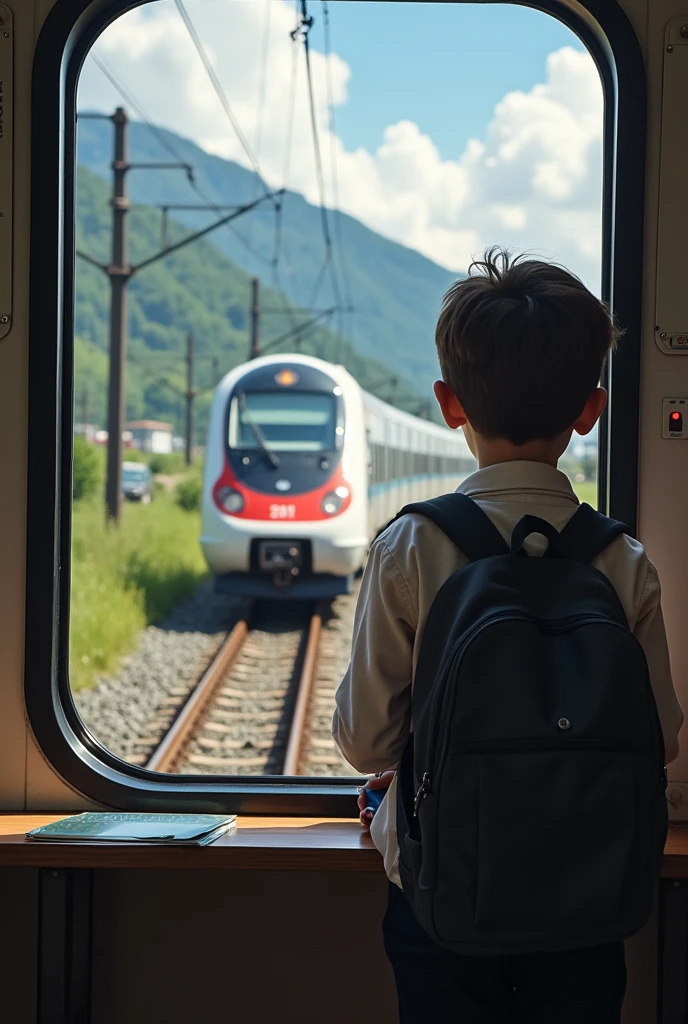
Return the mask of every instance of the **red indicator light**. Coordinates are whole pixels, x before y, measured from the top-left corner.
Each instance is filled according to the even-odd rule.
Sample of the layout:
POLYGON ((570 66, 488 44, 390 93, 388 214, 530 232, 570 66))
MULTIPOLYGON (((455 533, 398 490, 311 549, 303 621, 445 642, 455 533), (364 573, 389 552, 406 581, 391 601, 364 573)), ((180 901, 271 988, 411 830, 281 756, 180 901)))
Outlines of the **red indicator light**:
POLYGON ((677 421, 681 418, 681 414, 678 412, 675 412, 671 413, 671 419, 675 421, 677 421))

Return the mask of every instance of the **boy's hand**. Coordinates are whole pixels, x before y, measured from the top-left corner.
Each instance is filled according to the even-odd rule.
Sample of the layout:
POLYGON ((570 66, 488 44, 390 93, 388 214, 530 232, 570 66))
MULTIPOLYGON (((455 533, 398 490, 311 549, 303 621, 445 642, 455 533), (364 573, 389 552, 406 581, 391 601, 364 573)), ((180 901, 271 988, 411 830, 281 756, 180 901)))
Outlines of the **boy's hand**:
POLYGON ((375 812, 367 807, 367 803, 366 790, 385 788, 390 785, 395 773, 391 770, 370 778, 360 792, 358 798, 358 804, 360 811, 360 820, 362 825, 369 828, 375 812))

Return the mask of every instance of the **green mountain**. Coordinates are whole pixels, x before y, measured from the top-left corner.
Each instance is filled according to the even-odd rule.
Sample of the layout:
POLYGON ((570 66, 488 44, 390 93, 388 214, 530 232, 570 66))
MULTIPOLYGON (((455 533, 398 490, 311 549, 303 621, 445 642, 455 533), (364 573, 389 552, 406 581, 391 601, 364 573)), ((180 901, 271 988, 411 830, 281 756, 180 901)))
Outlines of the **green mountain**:
MULTIPOLYGON (((181 433, 184 407, 186 336, 192 331, 195 342, 195 384, 200 392, 196 401, 196 442, 203 442, 214 383, 228 370, 247 358, 249 349, 248 322, 251 276, 205 238, 182 248, 134 275, 129 285, 126 414, 128 419, 149 418, 171 421, 181 433)), ((105 425, 108 364, 110 283, 105 273, 82 259, 77 259, 75 336, 75 419, 105 425)), ((78 176, 77 249, 104 263, 108 262, 111 236, 111 216, 108 187, 99 177, 80 167, 78 176)), ((366 357, 336 332, 318 326, 302 335, 299 351, 343 363, 363 385, 384 398, 390 395, 389 378, 394 372, 380 360, 366 357)), ((136 264, 160 249, 160 212, 135 204, 129 214, 130 259, 136 264)), ((264 347, 303 321, 283 295, 264 287, 260 297, 266 312, 261 321, 261 340, 264 347)), ((418 409, 419 397, 410 385, 400 380, 394 402, 412 411, 418 409)), ((171 219, 169 227, 170 244, 188 234, 187 227, 171 219)), ((295 351, 297 339, 293 335, 276 346, 274 351, 295 351)))
MULTIPOLYGON (((442 295, 457 276, 414 251, 378 235, 353 218, 342 214, 338 234, 334 216, 330 215, 330 230, 336 241, 341 235, 341 246, 335 245, 335 263, 340 289, 356 310, 336 321, 338 330, 364 355, 374 356, 427 394, 438 370, 434 342, 434 327, 442 295)), ((155 129, 158 138, 144 123, 130 123, 130 161, 135 162, 170 162, 173 154, 193 166, 200 192, 217 204, 232 205, 253 201, 260 193, 254 174, 237 164, 206 153, 194 143, 164 129, 155 129)), ((292 191, 283 197, 278 288, 297 306, 310 307, 313 290, 323 265, 324 249, 320 210, 292 191)), ((272 283, 270 263, 275 251, 275 213, 268 202, 211 235, 214 245, 251 275, 260 276, 266 284, 272 283)), ((133 169, 128 176, 130 194, 136 202, 148 205, 170 203, 193 204, 201 201, 180 169, 149 170, 133 169)), ((106 121, 85 119, 78 124, 78 162, 110 184, 114 127, 106 121)), ((188 209, 174 214, 182 222, 196 227, 210 222, 214 215, 188 209)), ((325 276, 316 302, 319 308, 334 304, 333 283, 325 276)))

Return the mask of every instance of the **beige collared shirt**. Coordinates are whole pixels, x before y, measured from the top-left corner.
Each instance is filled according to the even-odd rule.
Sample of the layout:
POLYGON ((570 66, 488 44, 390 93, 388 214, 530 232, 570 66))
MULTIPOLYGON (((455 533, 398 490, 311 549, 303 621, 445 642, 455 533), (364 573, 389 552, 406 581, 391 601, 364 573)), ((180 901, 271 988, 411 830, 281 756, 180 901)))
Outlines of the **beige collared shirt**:
MULTIPOLYGON (((467 561, 433 522, 419 515, 408 515, 392 524, 372 545, 364 575, 356 612, 350 665, 337 691, 332 733, 346 760, 365 775, 397 766, 411 728, 411 690, 426 618, 434 598, 447 578, 467 561)), ((625 535, 619 537, 592 562, 614 585, 630 625, 645 652, 664 737, 667 764, 678 755, 678 732, 684 718, 674 690, 660 602, 660 586, 657 573, 639 542, 625 535)), ((576 510, 579 502, 565 474, 543 463, 519 461, 490 466, 469 476, 457 490, 475 499, 507 541, 516 523, 527 513, 540 517, 561 531, 576 510)), ((395 821, 395 779, 372 822, 371 835, 384 860, 389 879, 400 885, 397 863, 398 855, 395 821)), ((527 541, 530 554, 542 554, 547 542, 542 537, 533 536, 527 541)))

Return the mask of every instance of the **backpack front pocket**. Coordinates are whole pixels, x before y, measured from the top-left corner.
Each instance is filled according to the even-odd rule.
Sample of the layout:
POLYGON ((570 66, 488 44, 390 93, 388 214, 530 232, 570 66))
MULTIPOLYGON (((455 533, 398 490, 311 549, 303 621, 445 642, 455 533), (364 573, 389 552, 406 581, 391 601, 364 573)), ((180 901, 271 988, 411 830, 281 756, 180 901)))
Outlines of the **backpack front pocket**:
POLYGON ((635 837, 634 760, 643 755, 585 749, 552 751, 487 753, 479 755, 477 874, 473 925, 508 929, 526 926, 534 930, 566 921, 571 930, 610 926, 618 919, 635 837))

